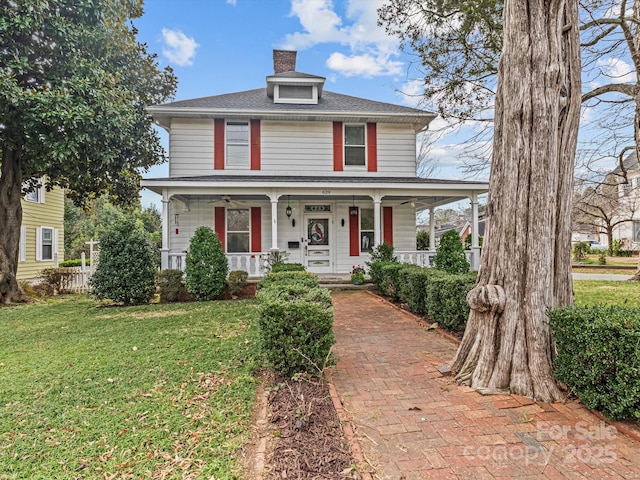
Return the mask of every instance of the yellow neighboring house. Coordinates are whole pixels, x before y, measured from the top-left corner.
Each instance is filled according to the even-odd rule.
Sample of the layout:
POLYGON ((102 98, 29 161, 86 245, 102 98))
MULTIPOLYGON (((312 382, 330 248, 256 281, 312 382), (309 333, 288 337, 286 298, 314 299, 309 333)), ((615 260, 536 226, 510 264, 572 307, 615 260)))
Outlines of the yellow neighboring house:
POLYGON ((20 237, 20 249, 17 276, 18 280, 37 278, 43 269, 53 267, 64 259, 64 190, 57 187, 47 192, 43 186, 25 195, 22 201, 23 215, 20 237))

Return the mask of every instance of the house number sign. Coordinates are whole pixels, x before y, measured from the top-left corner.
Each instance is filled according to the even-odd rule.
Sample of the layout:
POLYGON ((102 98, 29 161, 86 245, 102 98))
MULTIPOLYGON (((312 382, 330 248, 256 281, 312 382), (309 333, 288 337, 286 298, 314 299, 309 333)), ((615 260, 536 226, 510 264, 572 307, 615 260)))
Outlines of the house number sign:
POLYGON ((330 212, 331 210, 331 205, 305 205, 305 212, 330 212))

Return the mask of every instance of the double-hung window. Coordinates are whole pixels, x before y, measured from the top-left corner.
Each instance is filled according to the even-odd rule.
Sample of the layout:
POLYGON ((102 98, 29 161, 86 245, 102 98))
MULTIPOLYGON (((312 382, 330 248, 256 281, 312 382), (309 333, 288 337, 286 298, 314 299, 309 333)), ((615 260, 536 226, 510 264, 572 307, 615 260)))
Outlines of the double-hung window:
POLYGON ((640 243, 640 221, 638 220, 634 220, 633 223, 633 242, 637 242, 640 243))
POLYGON ((55 233, 54 228, 48 227, 38 227, 36 230, 36 260, 41 261, 50 261, 54 259, 55 233))
POLYGON ((366 166, 366 147, 365 124, 348 124, 344 126, 344 158, 345 166, 366 166))
POLYGON ((226 127, 226 165, 232 167, 245 167, 249 165, 249 122, 227 122, 226 127))
POLYGON ((227 209, 227 252, 231 253, 250 252, 250 209, 227 209))

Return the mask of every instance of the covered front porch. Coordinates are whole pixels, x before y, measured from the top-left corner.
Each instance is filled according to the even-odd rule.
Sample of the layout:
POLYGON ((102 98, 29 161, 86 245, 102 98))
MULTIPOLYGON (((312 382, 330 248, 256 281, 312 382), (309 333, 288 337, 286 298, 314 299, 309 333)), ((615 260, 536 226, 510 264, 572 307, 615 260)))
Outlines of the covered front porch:
POLYGON ((227 256, 230 270, 246 270, 252 278, 264 275, 269 253, 278 252, 285 253, 288 262, 302 264, 311 272, 321 274, 348 274, 354 265, 364 265, 374 247, 384 242, 394 246, 396 256, 403 262, 431 267, 435 249, 435 233, 434 211, 437 207, 464 200, 471 202, 472 216, 471 248, 468 252, 471 268, 478 269, 480 253, 478 230, 478 195, 486 192, 488 186, 482 183, 412 178, 328 177, 271 177, 259 176, 251 178, 222 175, 213 177, 194 177, 144 180, 142 185, 162 195, 162 269, 173 268, 183 269, 190 239, 197 227, 207 224, 217 232, 227 256), (416 250, 416 212, 430 211, 430 244, 428 250, 416 250))

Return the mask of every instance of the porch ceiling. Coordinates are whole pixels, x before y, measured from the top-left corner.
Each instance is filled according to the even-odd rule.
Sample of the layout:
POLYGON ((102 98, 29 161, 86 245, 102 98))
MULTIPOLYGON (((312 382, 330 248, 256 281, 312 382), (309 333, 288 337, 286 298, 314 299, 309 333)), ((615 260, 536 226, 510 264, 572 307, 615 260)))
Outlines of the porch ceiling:
POLYGON ((148 179, 142 180, 141 185, 159 194, 166 192, 167 196, 178 195, 192 197, 196 196, 213 200, 220 200, 225 195, 230 195, 236 200, 246 200, 262 198, 272 195, 282 198, 288 196, 293 200, 354 200, 371 199, 375 194, 385 200, 404 202, 413 202, 418 211, 428 208, 443 205, 484 193, 488 191, 488 183, 453 180, 429 179, 414 177, 393 177, 313 176, 295 177, 259 175, 249 177, 242 175, 215 175, 209 176, 148 179))

